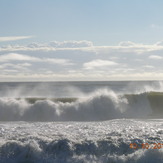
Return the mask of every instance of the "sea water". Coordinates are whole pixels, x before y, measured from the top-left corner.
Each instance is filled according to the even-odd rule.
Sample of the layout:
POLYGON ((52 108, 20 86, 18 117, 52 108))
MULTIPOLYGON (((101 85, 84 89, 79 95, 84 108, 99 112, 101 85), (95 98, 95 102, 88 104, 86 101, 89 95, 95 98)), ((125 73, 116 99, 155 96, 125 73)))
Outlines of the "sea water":
POLYGON ((21 82, 0 83, 0 162, 7 162, 12 163, 23 162, 36 163, 34 162, 49 163, 90 163, 131 162, 146 162, 150 163, 157 162, 163 162, 163 99, 163 82, 159 81, 145 81, 141 82, 136 81, 132 82, 127 81, 119 82, 112 81, 106 82, 103 82, 21 82))

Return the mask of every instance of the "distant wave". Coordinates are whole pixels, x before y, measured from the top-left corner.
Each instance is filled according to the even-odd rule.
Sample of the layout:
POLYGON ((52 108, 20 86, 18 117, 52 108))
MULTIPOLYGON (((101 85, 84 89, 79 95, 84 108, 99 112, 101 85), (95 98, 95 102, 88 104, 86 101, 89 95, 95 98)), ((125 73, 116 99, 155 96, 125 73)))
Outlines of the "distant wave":
POLYGON ((163 113, 163 108, 162 110, 163 102, 163 93, 154 92, 137 94, 132 94, 118 95, 112 91, 106 90, 98 90, 91 95, 84 98, 63 98, 59 99, 31 98, 0 98, 0 120, 3 121, 96 121, 113 119, 118 118, 148 118, 151 116, 156 116, 154 117, 160 116, 160 113, 163 113))

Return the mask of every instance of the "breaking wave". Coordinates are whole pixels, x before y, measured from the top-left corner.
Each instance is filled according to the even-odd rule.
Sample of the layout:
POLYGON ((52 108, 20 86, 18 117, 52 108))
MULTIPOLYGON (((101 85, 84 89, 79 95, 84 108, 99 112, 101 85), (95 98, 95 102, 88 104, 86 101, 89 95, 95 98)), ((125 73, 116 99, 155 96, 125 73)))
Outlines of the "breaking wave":
POLYGON ((51 163, 92 163, 96 162, 103 163, 113 162, 126 163, 134 162, 138 163, 142 163, 146 162, 151 163, 155 162, 157 163, 162 162, 163 158, 163 150, 154 150, 150 149, 146 150, 141 149, 139 150, 130 149, 128 144, 124 142, 119 142, 119 144, 114 144, 112 140, 103 140, 95 142, 91 141, 85 141, 81 143, 76 143, 72 142, 67 139, 60 140, 55 140, 48 143, 40 140, 23 143, 14 141, 10 141, 0 147, 0 159, 2 163, 5 162, 15 163, 18 162, 38 162, 42 163, 46 162, 51 163))
POLYGON ((113 91, 104 89, 105 90, 98 90, 90 95, 84 98, 62 98, 58 99, 50 98, 49 99, 43 98, 0 98, 0 120, 3 121, 94 121, 107 120, 121 118, 147 118, 160 116, 160 113, 163 113, 163 109, 162 108, 163 104, 162 97, 163 99, 163 94, 158 92, 153 92, 137 94, 128 94, 120 95, 122 94, 117 94, 113 91))

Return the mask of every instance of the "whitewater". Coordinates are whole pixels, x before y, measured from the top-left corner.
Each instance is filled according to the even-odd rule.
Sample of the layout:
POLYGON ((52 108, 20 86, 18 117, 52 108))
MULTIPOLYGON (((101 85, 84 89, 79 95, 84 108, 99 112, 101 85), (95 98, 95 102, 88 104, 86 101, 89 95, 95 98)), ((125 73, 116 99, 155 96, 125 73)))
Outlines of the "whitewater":
POLYGON ((163 81, 137 81, 131 82, 127 81, 119 82, 112 82, 107 82, 20 82, 0 83, 0 162, 7 162, 12 163, 23 162, 36 163, 34 162, 49 163, 100 163, 121 162, 125 163, 136 162, 152 162, 163 162, 163 145, 154 149, 154 144, 159 145, 163 143, 163 81), (143 148, 145 143, 150 147, 143 148), (133 148, 132 144, 136 144, 137 148, 133 148))

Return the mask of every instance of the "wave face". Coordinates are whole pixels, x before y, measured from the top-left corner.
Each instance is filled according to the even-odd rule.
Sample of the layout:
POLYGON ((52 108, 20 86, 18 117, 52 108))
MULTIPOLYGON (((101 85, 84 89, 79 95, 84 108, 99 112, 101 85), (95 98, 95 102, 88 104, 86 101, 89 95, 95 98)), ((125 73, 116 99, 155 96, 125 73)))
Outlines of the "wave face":
POLYGON ((104 120, 122 117, 123 111, 121 107, 120 108, 120 104, 121 106, 126 103, 126 100, 122 99, 117 96, 113 92, 101 91, 103 92, 98 92, 96 93, 92 96, 76 100, 76 101, 71 102, 55 101, 48 99, 36 100, 32 105, 28 100, 24 99, 2 98, 0 100, 0 119, 3 121, 16 121, 14 120, 23 121, 89 121, 104 120))
POLYGON ((36 162, 45 163, 97 163, 105 163, 112 162, 129 163, 133 162, 140 163, 148 162, 149 163, 159 163, 163 161, 163 149, 141 149, 143 148, 134 149, 130 148, 130 143, 136 143, 140 148, 142 143, 149 143, 150 145, 154 143, 161 143, 163 139, 163 120, 136 120, 118 119, 116 120, 105 121, 99 122, 62 122, 57 123, 57 122, 40 123, 14 122, 0 123, 0 135, 1 139, 0 144, 0 163, 15 163, 19 162, 38 163, 36 162))
POLYGON ((129 94, 119 95, 112 91, 106 90, 99 90, 95 92, 87 97, 83 98, 57 98, 59 99, 53 98, 22 98, 16 99, 18 98, 0 98, 0 120, 3 121, 97 121, 114 119, 125 118, 161 118, 163 114, 163 108, 162 110, 163 102, 163 94, 158 92, 154 92, 137 94, 129 94))

